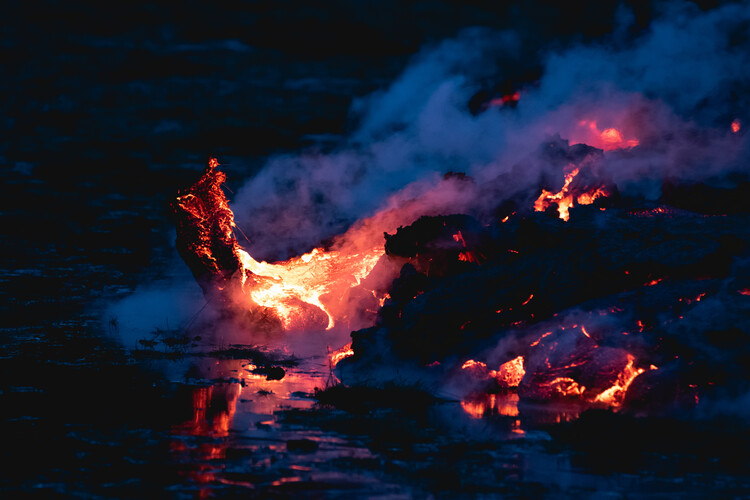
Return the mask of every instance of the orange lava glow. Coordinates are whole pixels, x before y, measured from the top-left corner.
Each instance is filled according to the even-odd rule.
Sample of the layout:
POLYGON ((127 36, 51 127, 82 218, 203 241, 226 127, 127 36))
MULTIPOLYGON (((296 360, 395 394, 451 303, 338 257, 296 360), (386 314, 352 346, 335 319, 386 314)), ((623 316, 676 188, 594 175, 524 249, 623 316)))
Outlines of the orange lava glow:
POLYGON ((199 232, 198 241, 191 242, 189 248, 212 274, 219 276, 216 287, 220 290, 232 291, 232 300, 238 305, 246 306, 256 317, 278 319, 285 330, 297 327, 333 328, 337 318, 347 314, 339 302, 368 275, 384 252, 382 240, 372 236, 373 230, 363 222, 358 226, 362 234, 348 235, 348 239, 334 243, 330 249, 317 248, 303 255, 278 263, 259 262, 240 247, 235 235, 237 228, 232 210, 221 188, 226 178, 225 173, 216 170, 220 163, 212 157, 203 176, 186 194, 176 198, 176 204, 189 221, 191 226, 211 228, 209 234, 199 232), (216 246, 224 250, 221 255, 213 253, 216 246), (235 286, 235 277, 239 278, 240 287, 235 286), (228 267, 232 274, 226 273, 228 267), (240 293, 234 293, 236 287, 240 293))
POLYGON ((525 373, 523 356, 519 356, 503 364, 496 370, 488 370, 486 363, 471 359, 466 361, 462 366, 462 370, 469 370, 474 372, 474 376, 485 378, 494 378, 502 387, 509 388, 518 387, 525 373))
POLYGON ((534 204, 535 211, 546 211, 553 203, 557 204, 559 217, 565 221, 569 220, 569 210, 576 202, 580 205, 590 205, 598 198, 610 195, 603 187, 594 188, 590 190, 576 195, 570 187, 574 179, 579 173, 579 168, 573 168, 565 177, 564 185, 559 192, 553 193, 544 189, 534 204))
MULTIPOLYGON (((627 355, 628 363, 618 376, 616 381, 613 385, 596 396, 593 402, 600 402, 612 407, 616 407, 620 406, 631 383, 636 377, 646 370, 642 368, 634 368, 635 358, 629 354, 627 355)), ((650 369, 657 368, 652 365, 650 369)))
POLYGON ((546 332, 540 337, 535 341, 530 344, 531 347, 534 347, 539 344, 542 339, 552 334, 553 332, 551 331, 547 331, 549 332, 546 332))
POLYGON ((461 367, 463 370, 477 367, 482 368, 486 368, 486 364, 485 363, 469 359, 461 367))
POLYGON ((500 384, 506 387, 518 387, 525 374, 524 364, 524 360, 523 356, 519 356, 501 365, 497 371, 491 371, 490 375, 494 377, 500 384))
POLYGON ((582 396, 587 387, 581 386, 573 379, 568 377, 558 377, 544 384, 550 388, 553 392, 561 396, 582 396))
POLYGON ((744 288, 737 291, 742 295, 749 296, 750 296, 750 288, 744 288))
POLYGON ((598 129, 597 120, 581 120, 571 138, 571 144, 583 143, 607 151, 619 149, 628 149, 639 145, 639 140, 635 138, 626 139, 618 128, 607 128, 603 130, 598 129))
POLYGON ((336 366, 341 360, 347 357, 354 355, 354 352, 352 348, 352 344, 350 343, 341 348, 332 352, 330 355, 330 361, 332 366, 336 366))
MULTIPOLYGON (((384 252, 382 243, 371 248, 358 253, 345 253, 337 251, 325 251, 321 248, 317 248, 310 252, 284 262, 276 263, 258 262, 243 250, 239 250, 244 270, 254 274, 252 286, 245 287, 247 293, 254 302, 261 306, 273 308, 281 318, 285 328, 291 328, 300 310, 292 299, 297 299, 316 306, 328 315, 327 330, 335 325, 334 315, 321 300, 321 296, 331 293, 341 292, 359 284, 370 272, 384 252)), ((246 279, 242 284, 249 284, 246 279)))
MULTIPOLYGON (((372 289, 363 283, 384 254, 383 234, 413 222, 420 216, 438 214, 444 211, 444 200, 427 197, 399 201, 367 218, 360 220, 344 233, 336 236, 327 245, 282 262, 258 261, 239 245, 235 234, 241 234, 221 185, 227 180, 225 174, 217 170, 219 162, 211 157, 205 174, 186 193, 176 198, 174 207, 184 216, 186 232, 195 234, 185 248, 198 262, 193 266, 214 277, 214 288, 231 295, 232 305, 245 308, 251 313, 249 317, 262 327, 290 330, 330 330, 336 326, 350 330, 362 328, 363 312, 375 313, 378 301, 381 306, 388 295, 383 293, 385 276, 372 277, 372 289), (370 309, 362 301, 368 292, 373 295, 370 309), (221 256, 216 253, 217 246, 221 251, 221 256)), ((465 249, 457 258, 467 262, 477 263, 480 256, 465 249)), ((467 245, 459 231, 455 236, 456 241, 467 245)))
POLYGON ((733 133, 738 133, 741 129, 741 121, 738 119, 736 119, 732 121, 731 125, 731 129, 733 133))

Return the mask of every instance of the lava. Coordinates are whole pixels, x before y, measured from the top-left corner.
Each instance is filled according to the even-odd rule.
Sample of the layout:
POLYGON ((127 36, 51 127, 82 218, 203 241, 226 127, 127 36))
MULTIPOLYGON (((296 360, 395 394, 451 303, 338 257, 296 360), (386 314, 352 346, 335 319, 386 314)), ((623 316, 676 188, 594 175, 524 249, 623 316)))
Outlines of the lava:
POLYGON ((599 129, 596 120, 583 120, 578 123, 578 127, 571 138, 571 144, 583 143, 606 151, 610 151, 618 149, 629 149, 639 145, 639 140, 635 138, 626 139, 621 131, 616 128, 599 129))
POLYGON ((350 342, 341 348, 331 352, 329 355, 330 362, 332 367, 334 367, 343 359, 350 356, 354 355, 354 352, 352 348, 352 344, 350 342))
MULTIPOLYGON (((223 301, 229 301, 234 309, 247 309, 256 320, 276 319, 283 329, 301 328, 330 329, 347 313, 341 305, 351 289, 359 285, 369 274, 384 252, 382 242, 368 238, 369 244, 359 241, 346 247, 318 248, 284 262, 272 263, 256 260, 240 246, 234 234, 236 227, 233 213, 221 188, 226 179, 225 174, 217 169, 219 162, 212 157, 204 174, 191 188, 177 197, 173 206, 178 214, 178 249, 205 292, 211 295, 221 291, 223 301)), ((376 304, 379 297, 373 293, 372 299, 376 304)))
MULTIPOLYGON (((644 368, 634 368, 635 358, 630 354, 627 355, 628 362, 624 369, 619 374, 615 383, 610 387, 599 394, 594 398, 594 402, 600 402, 613 407, 620 406, 630 385, 637 376, 646 371, 644 368)), ((653 365, 649 369, 657 369, 653 365)))
POLYGON ((470 372, 477 378, 491 378, 496 380, 501 387, 508 388, 518 387, 525 373, 523 356, 519 356, 503 364, 496 370, 488 370, 486 363, 472 359, 465 361, 461 368, 470 372))
POLYGON ((326 251, 321 248, 317 248, 301 256, 279 263, 257 262, 246 251, 239 249, 245 275, 249 273, 260 279, 243 282, 247 294, 252 301, 261 306, 273 308, 281 318, 285 328, 292 327, 300 310, 290 298, 297 298, 305 303, 315 305, 326 313, 328 320, 327 329, 332 329, 335 323, 334 315, 320 298, 327 294, 348 289, 357 285, 367 276, 383 254, 382 244, 359 253, 347 254, 337 251, 326 251))
POLYGON ((573 169, 566 174, 563 187, 556 194, 543 188, 542 192, 534 203, 534 207, 535 211, 545 211, 553 204, 557 204, 559 217, 565 221, 569 220, 569 210, 576 202, 580 205, 588 205, 593 203, 597 198, 609 196, 608 191, 603 187, 597 187, 576 194, 571 185, 580 171, 579 167, 568 166, 573 169))
POLYGON ((525 374, 525 370, 523 365, 524 361, 523 356, 519 356, 501 365, 498 370, 490 373, 500 384, 506 387, 517 387, 525 374))

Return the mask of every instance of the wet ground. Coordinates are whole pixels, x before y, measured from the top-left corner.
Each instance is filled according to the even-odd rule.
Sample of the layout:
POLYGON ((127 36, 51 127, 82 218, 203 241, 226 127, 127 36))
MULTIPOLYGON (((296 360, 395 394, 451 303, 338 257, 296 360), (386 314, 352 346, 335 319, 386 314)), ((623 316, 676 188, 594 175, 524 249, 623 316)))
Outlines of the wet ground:
MULTIPOLYGON (((408 3, 407 16, 394 4, 380 16, 333 2, 338 15, 261 3, 252 12, 190 4, 177 11, 137 4, 113 12, 92 3, 45 3, 33 8, 19 4, 9 7, 2 33, 3 94, 0 149, 2 216, 0 275, 0 438, 7 458, 0 472, 0 496, 81 497, 91 498, 198 497, 586 497, 739 496, 749 492, 746 461, 733 462, 724 456, 675 448, 618 451, 605 444, 613 437, 600 429, 594 441, 605 445, 574 448, 565 435, 558 439, 549 424, 578 414, 574 407, 548 411, 518 404, 513 394, 478 400, 339 409, 316 404, 314 390, 332 383, 325 351, 294 358, 295 346, 278 342, 260 349, 286 370, 280 381, 255 372, 257 351, 231 350, 219 333, 195 341, 195 347, 168 345, 153 331, 170 323, 132 324, 110 310, 142 287, 155 288, 195 307, 201 295, 175 254, 167 204, 175 189, 192 181, 210 155, 218 155, 237 187, 273 152, 329 147, 346 131, 350 101, 390 82, 421 43, 450 35, 462 26, 481 24, 504 26, 512 20, 479 1, 466 11, 449 2, 408 3), (368 51, 373 39, 380 49, 368 51)), ((571 31, 607 29, 578 21, 564 25, 571 31)), ((555 6, 544 6, 536 15, 556 19, 555 6)))

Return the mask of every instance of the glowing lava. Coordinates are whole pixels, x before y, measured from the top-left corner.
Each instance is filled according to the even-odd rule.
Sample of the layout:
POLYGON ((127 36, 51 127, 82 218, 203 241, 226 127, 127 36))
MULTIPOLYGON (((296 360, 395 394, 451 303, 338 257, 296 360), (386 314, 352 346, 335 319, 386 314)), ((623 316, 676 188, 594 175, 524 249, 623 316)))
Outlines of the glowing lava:
MULTIPOLYGON (((203 175, 190 189, 180 194, 173 205, 178 216, 178 249, 199 283, 209 295, 218 291, 222 293, 222 299, 241 309, 246 309, 258 324, 285 328, 332 329, 338 319, 347 318, 347 301, 351 289, 359 285, 369 274, 384 252, 382 241, 372 237, 366 225, 360 226, 360 234, 348 234, 333 243, 329 249, 317 248, 303 255, 278 263, 259 262, 241 248, 235 236, 236 226, 233 213, 221 188, 227 176, 217 169, 219 162, 212 157, 203 175)), ((370 291, 374 304, 380 296, 370 291)))
POLYGON ((354 355, 354 352, 352 348, 352 344, 348 342, 348 344, 339 349, 332 352, 329 355, 331 366, 335 366, 343 359, 350 356, 354 355))
POLYGON ((610 151, 618 149, 627 149, 635 147, 639 145, 639 140, 635 138, 628 139, 624 138, 623 134, 618 128, 609 128, 602 130, 598 128, 596 120, 582 120, 571 138, 571 144, 583 143, 606 151, 610 151))
MULTIPOLYGON (((636 377, 646 370, 643 368, 634 368, 635 358, 630 354, 627 355, 628 363, 618 376, 617 380, 613 385, 596 396, 593 402, 600 402, 610 406, 616 407, 621 405, 629 386, 636 377)), ((653 365, 649 369, 657 369, 653 365)))
POLYGON ((534 204, 534 209, 541 212, 546 210, 553 204, 557 204, 559 216, 562 220, 569 221, 569 210, 576 202, 580 205, 587 205, 592 204, 598 197, 605 197, 609 195, 605 188, 601 187, 594 188, 576 195, 570 185, 579 173, 580 169, 576 167, 566 174, 564 184, 560 191, 553 193, 544 189, 534 204))
POLYGON ((489 378, 494 378, 502 387, 509 388, 518 387, 525 373, 523 356, 519 356, 503 364, 496 370, 488 370, 485 363, 471 359, 466 361, 462 366, 462 370, 469 370, 489 378))
POLYGON ((731 125, 731 129, 733 133, 738 133, 741 129, 741 121, 738 119, 736 119, 732 121, 731 125))
POLYGON ((498 370, 490 373, 502 386, 509 387, 517 387, 520 383, 525 373, 523 356, 519 356, 501 365, 498 370))
POLYGON ((320 298, 326 294, 341 293, 357 285, 368 275, 384 252, 382 243, 358 253, 345 253, 338 251, 325 251, 321 248, 317 248, 310 252, 281 263, 258 262, 242 249, 238 250, 244 270, 251 272, 253 280, 243 279, 244 291, 258 305, 274 309, 281 319, 285 328, 292 327, 300 311, 293 298, 309 304, 315 305, 326 313, 328 317, 327 330, 335 325, 334 315, 320 298))

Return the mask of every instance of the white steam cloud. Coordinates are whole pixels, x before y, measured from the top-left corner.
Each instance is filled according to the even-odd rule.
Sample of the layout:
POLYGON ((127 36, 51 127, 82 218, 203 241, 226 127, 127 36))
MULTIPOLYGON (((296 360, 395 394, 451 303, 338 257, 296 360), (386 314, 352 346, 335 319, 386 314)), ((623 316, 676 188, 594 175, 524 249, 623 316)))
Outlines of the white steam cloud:
MULTIPOLYGON (((525 171, 517 180, 520 188, 533 186, 549 166, 533 157, 540 144, 558 134, 574 143, 588 140, 582 120, 595 121, 600 131, 615 126, 625 138, 636 138, 640 144, 636 149, 607 153, 600 166, 622 191, 657 198, 660 194, 659 180, 670 177, 703 182, 729 171, 746 170, 747 144, 744 133, 731 133, 730 122, 747 117, 750 82, 750 4, 742 1, 704 12, 691 3, 666 3, 650 27, 639 35, 627 35, 631 16, 623 9, 619 28, 608 39, 592 45, 571 47, 544 55, 542 78, 522 88, 518 106, 493 108, 474 116, 467 105, 471 97, 488 78, 500 82, 512 75, 509 65, 522 50, 514 33, 473 29, 417 55, 410 66, 389 88, 354 102, 352 111, 359 126, 335 153, 276 156, 240 190, 231 205, 244 232, 250 237, 249 252, 259 258, 282 259, 301 252, 348 228, 355 221, 396 205, 398 201, 429 192, 447 171, 465 172, 483 184, 525 159, 525 171)), ((488 200, 472 200, 464 194, 452 196, 444 185, 440 197, 433 195, 424 213, 456 213, 488 200)), ((551 174, 562 177, 557 165, 551 174)))

